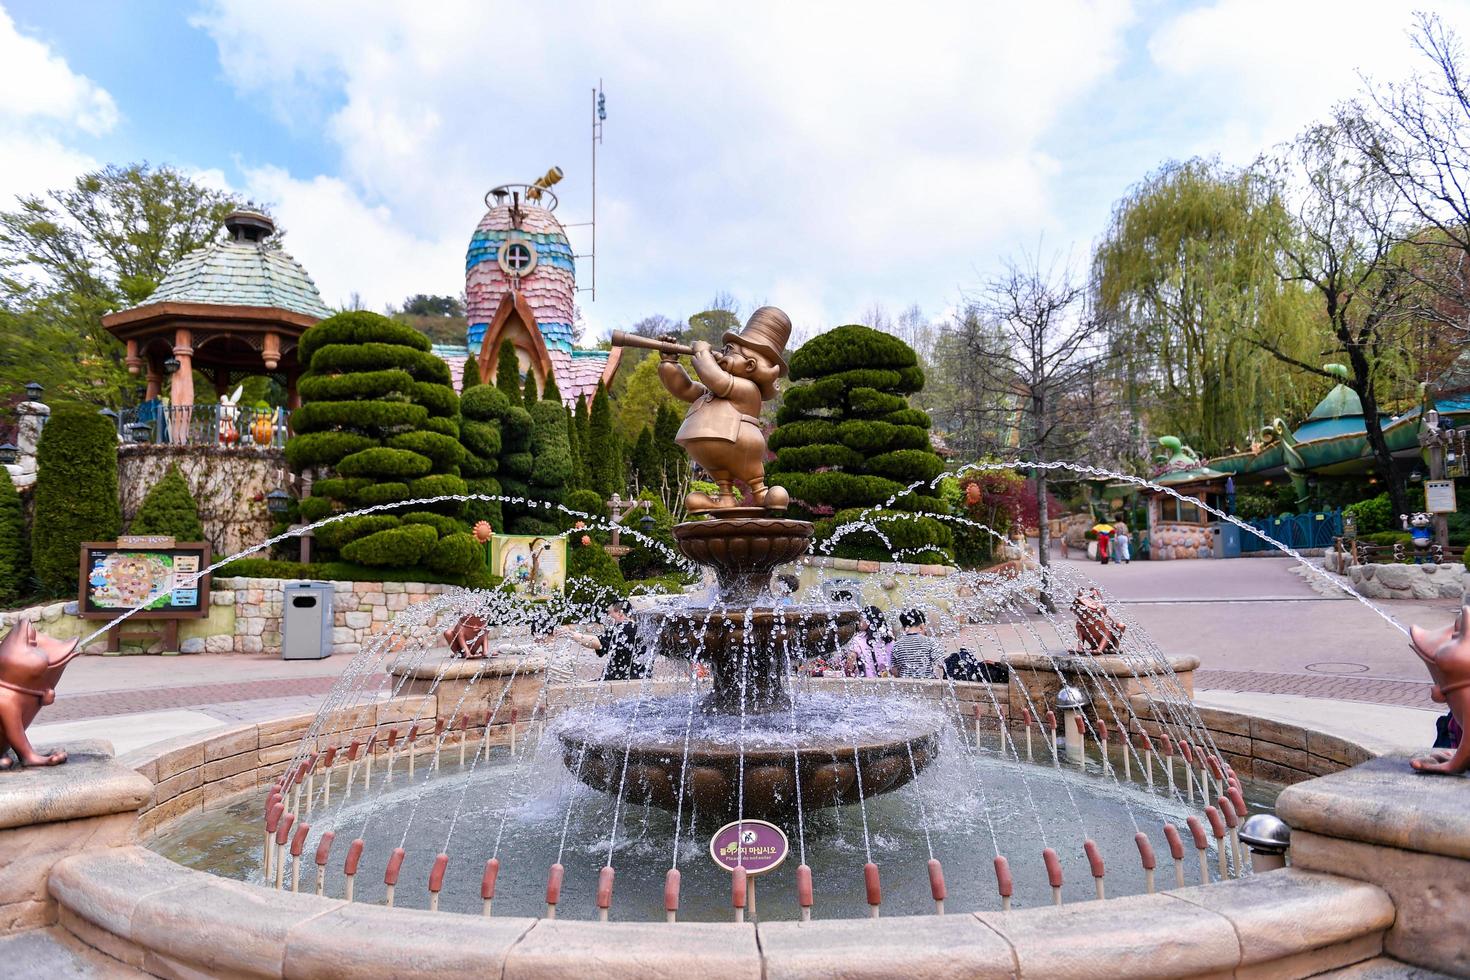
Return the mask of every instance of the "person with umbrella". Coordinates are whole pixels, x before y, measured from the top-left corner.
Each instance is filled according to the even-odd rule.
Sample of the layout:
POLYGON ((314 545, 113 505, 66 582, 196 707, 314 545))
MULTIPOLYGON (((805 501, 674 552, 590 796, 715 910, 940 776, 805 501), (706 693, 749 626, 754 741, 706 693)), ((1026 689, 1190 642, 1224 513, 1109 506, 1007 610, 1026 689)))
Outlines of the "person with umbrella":
POLYGON ((1109 561, 1109 535, 1113 529, 1111 524, 1101 523, 1094 526, 1093 530, 1097 533, 1097 555, 1099 562, 1103 565, 1107 565, 1109 561))

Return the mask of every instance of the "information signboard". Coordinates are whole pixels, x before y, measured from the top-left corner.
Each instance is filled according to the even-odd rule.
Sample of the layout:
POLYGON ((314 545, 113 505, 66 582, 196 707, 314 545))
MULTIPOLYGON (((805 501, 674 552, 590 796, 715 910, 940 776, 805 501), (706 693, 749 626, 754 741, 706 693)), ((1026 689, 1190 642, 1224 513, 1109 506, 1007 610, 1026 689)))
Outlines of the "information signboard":
POLYGON ((148 538, 136 537, 110 542, 85 542, 81 546, 78 605, 79 616, 89 619, 111 619, 140 605, 144 606, 131 619, 166 619, 205 618, 209 611, 209 576, 198 574, 212 562, 209 542, 175 542, 170 538, 148 538))

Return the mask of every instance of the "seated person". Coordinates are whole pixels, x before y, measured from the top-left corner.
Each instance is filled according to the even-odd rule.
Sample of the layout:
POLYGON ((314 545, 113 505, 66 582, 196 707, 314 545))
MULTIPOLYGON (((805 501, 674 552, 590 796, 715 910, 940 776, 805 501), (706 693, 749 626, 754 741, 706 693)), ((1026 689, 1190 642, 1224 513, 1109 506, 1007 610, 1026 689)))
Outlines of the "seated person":
POLYGON ((632 606, 627 600, 619 600, 607 606, 607 617, 609 624, 597 653, 598 657, 607 656, 608 662, 602 675, 601 680, 618 680, 643 679, 651 676, 651 665, 646 662, 646 657, 639 647, 636 624, 631 618, 632 606))

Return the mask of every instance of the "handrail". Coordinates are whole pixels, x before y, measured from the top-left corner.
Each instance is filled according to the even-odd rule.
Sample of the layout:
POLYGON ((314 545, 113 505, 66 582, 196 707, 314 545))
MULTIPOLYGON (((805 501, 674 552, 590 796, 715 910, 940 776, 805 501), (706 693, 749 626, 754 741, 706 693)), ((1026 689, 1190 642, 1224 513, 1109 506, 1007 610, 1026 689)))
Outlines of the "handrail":
POLYGON ((213 447, 246 450, 283 447, 289 434, 286 409, 225 406, 215 403, 172 405, 153 400, 124 410, 119 417, 119 435, 125 442, 142 444, 213 447))

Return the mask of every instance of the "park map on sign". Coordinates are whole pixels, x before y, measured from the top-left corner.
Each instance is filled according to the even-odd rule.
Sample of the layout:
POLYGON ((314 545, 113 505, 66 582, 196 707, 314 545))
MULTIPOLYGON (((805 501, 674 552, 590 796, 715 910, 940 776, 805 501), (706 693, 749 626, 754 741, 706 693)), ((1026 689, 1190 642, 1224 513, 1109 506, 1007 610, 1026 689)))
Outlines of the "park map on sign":
POLYGON ((173 555, 167 554, 127 552, 114 552, 95 557, 89 580, 90 602, 94 607, 104 609, 130 609, 153 597, 144 608, 153 609, 162 608, 170 604, 175 572, 173 555))

